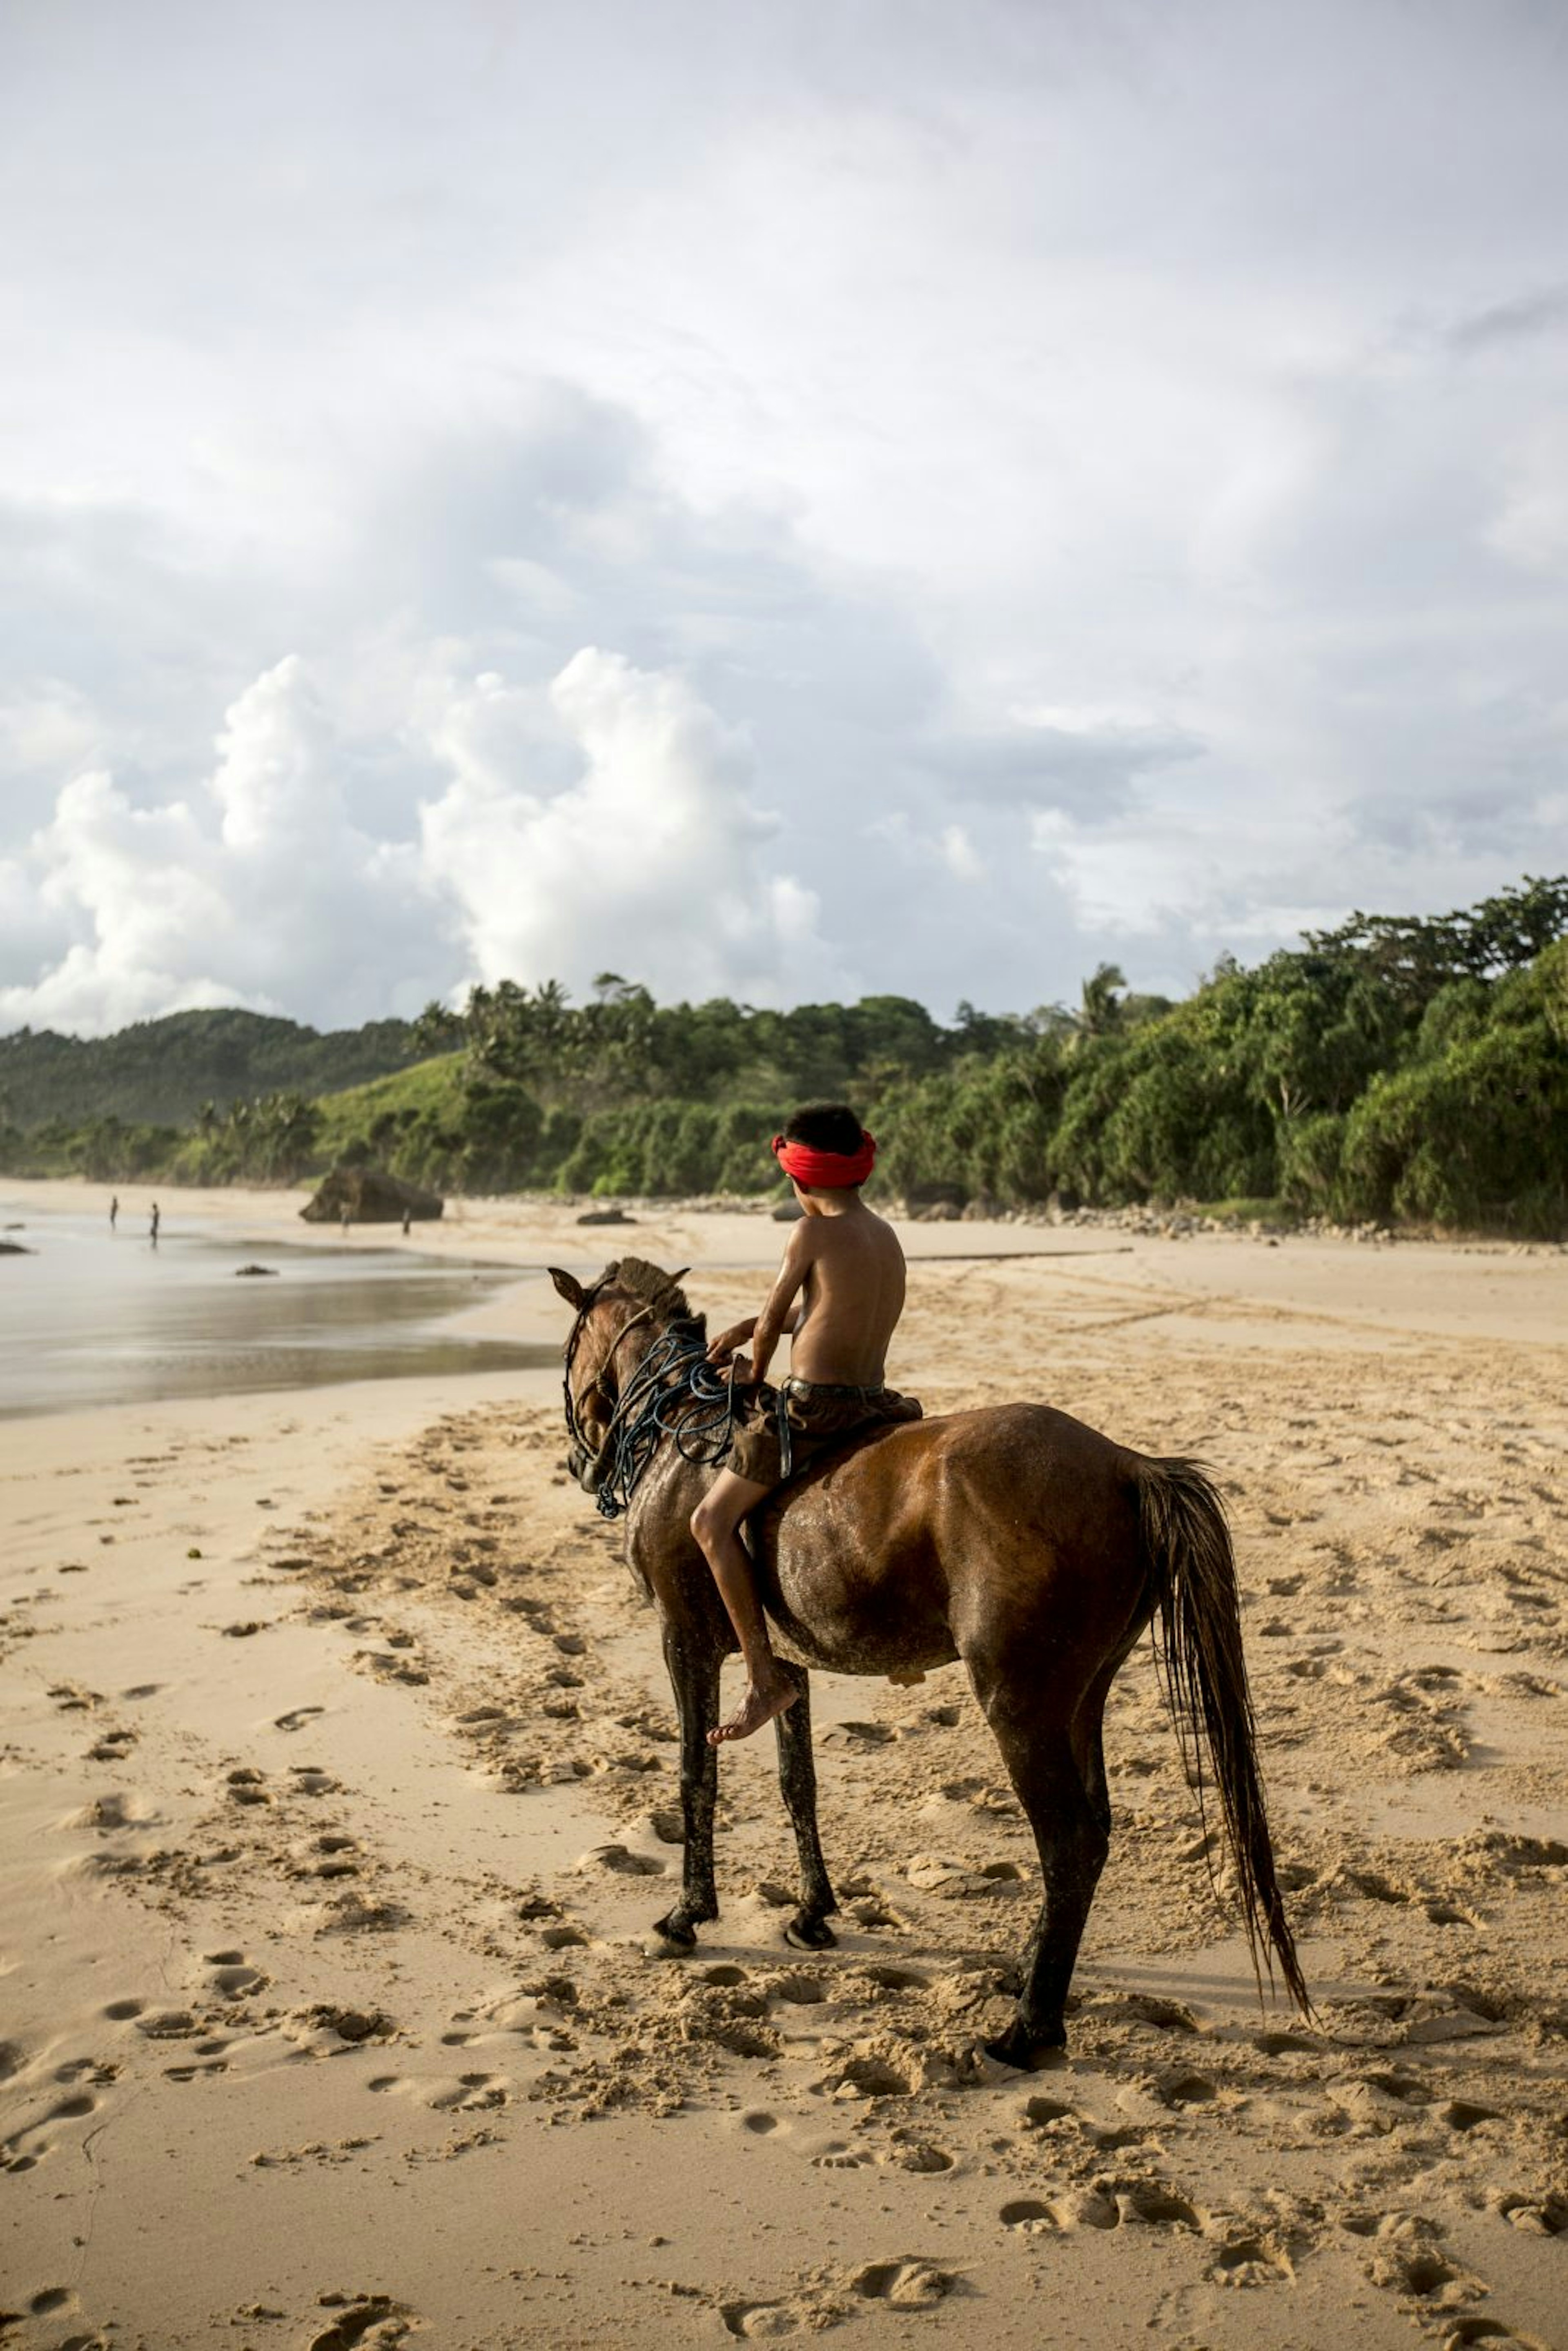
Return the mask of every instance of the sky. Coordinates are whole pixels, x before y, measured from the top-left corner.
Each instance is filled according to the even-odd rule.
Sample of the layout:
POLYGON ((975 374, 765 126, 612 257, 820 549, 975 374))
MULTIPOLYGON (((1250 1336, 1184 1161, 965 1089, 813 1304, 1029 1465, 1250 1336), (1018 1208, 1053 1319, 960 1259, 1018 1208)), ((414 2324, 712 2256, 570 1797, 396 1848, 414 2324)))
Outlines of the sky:
POLYGON ((1558 0, 8 0, 0 22, 0 1024, 95 1033, 196 1004, 240 1004, 329 1027, 415 1011, 481 981, 642 979, 661 997, 791 1003, 894 990, 950 1015, 1069 1001, 1102 959, 1140 988, 1186 995, 1222 954, 1251 961, 1352 911, 1440 912, 1568 863, 1568 24, 1558 0))

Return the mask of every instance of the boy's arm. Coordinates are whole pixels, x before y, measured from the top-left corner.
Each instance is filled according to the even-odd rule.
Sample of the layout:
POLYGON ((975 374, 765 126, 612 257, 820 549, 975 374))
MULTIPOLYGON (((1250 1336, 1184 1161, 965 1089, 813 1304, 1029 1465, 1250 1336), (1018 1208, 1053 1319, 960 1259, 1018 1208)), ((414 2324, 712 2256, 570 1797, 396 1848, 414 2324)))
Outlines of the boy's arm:
POLYGON ((750 1340, 756 1325, 757 1317, 750 1316, 727 1328, 710 1342, 706 1358, 709 1364, 721 1368, 731 1361, 737 1349, 750 1340))
POLYGON ((762 1382, 780 1338, 796 1325, 791 1310, 810 1271, 813 1255, 808 1219, 802 1219, 791 1231, 778 1277, 752 1331, 752 1353, 749 1383, 762 1382))

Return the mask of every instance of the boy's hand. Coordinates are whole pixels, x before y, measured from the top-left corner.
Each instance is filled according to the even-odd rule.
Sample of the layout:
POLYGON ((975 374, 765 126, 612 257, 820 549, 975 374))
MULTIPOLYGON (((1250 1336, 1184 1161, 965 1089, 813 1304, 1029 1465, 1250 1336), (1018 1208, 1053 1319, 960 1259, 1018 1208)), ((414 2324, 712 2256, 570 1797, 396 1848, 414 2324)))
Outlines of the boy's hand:
POLYGON ((750 1361, 744 1353, 734 1353, 728 1361, 729 1379, 731 1386, 748 1387, 756 1384, 757 1375, 750 1361))
POLYGON ((724 1331, 711 1342, 706 1353, 706 1362, 721 1369, 731 1361, 737 1349, 751 1338, 757 1318, 751 1317, 724 1331))

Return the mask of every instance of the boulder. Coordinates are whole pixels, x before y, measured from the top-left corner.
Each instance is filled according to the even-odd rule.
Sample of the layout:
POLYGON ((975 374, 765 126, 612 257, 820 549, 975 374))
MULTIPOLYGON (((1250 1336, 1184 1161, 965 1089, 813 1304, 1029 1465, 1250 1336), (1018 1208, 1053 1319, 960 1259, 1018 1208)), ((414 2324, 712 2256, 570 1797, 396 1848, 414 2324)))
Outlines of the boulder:
POLYGON ((355 1223, 390 1222, 401 1224, 405 1215, 416 1221, 438 1219, 444 1210, 442 1197, 372 1167, 335 1167, 324 1179, 313 1197, 299 1212, 305 1221, 327 1223, 340 1222, 346 1212, 355 1223))
POLYGON ((637 1220, 617 1207, 587 1211, 579 1215, 575 1220, 578 1225, 583 1227, 619 1226, 634 1225, 637 1220))

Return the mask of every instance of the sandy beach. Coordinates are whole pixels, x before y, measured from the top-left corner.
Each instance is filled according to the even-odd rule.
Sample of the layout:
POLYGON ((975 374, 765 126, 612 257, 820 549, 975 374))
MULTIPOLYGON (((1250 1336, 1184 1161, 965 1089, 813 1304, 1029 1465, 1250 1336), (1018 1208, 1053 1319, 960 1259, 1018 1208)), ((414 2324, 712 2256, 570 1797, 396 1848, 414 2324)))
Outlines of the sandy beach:
MULTIPOLYGON (((1199 1820, 1145 1644, 1122 1673, 1107 1722, 1113 1844, 1082 1949, 1065 2061, 1025 2077, 980 2056, 1037 1896, 1032 1844, 960 1667, 911 1687, 819 1677, 813 1688, 824 1842, 841 1907, 835 1949, 800 1954, 782 1943, 793 1862, 766 1738, 724 1757, 719 1918, 686 1961, 663 1957, 648 1932, 680 1863, 674 1720, 653 1621, 621 1562, 620 1540, 563 1474, 559 1375, 517 1370, 111 1407, 1 1423, 0 2343, 31 2351, 346 2351, 346 2346, 711 2345, 844 2327, 847 2341, 1220 2350, 1568 2343, 1568 1252, 1239 1237, 1132 1238, 1112 1227, 911 1225, 911 1302, 890 1374, 935 1411, 1023 1395, 1047 1400, 1137 1447, 1207 1459, 1231 1508, 1271 1823, 1316 2015, 1259 2006, 1237 1918, 1211 1886, 1199 1820)), ((522 1342, 565 1335, 544 1263, 590 1274, 623 1251, 690 1267, 693 1301, 722 1322, 758 1304, 780 1238, 764 1215, 674 1207, 599 1233, 561 1207, 469 1201, 411 1246, 519 1270, 481 1314, 522 1342)), ((165 1233, 190 1218, 298 1241, 298 1194, 168 1196, 165 1233)), ((99 1199, 89 1186, 9 1186, 38 1208, 99 1199)))

